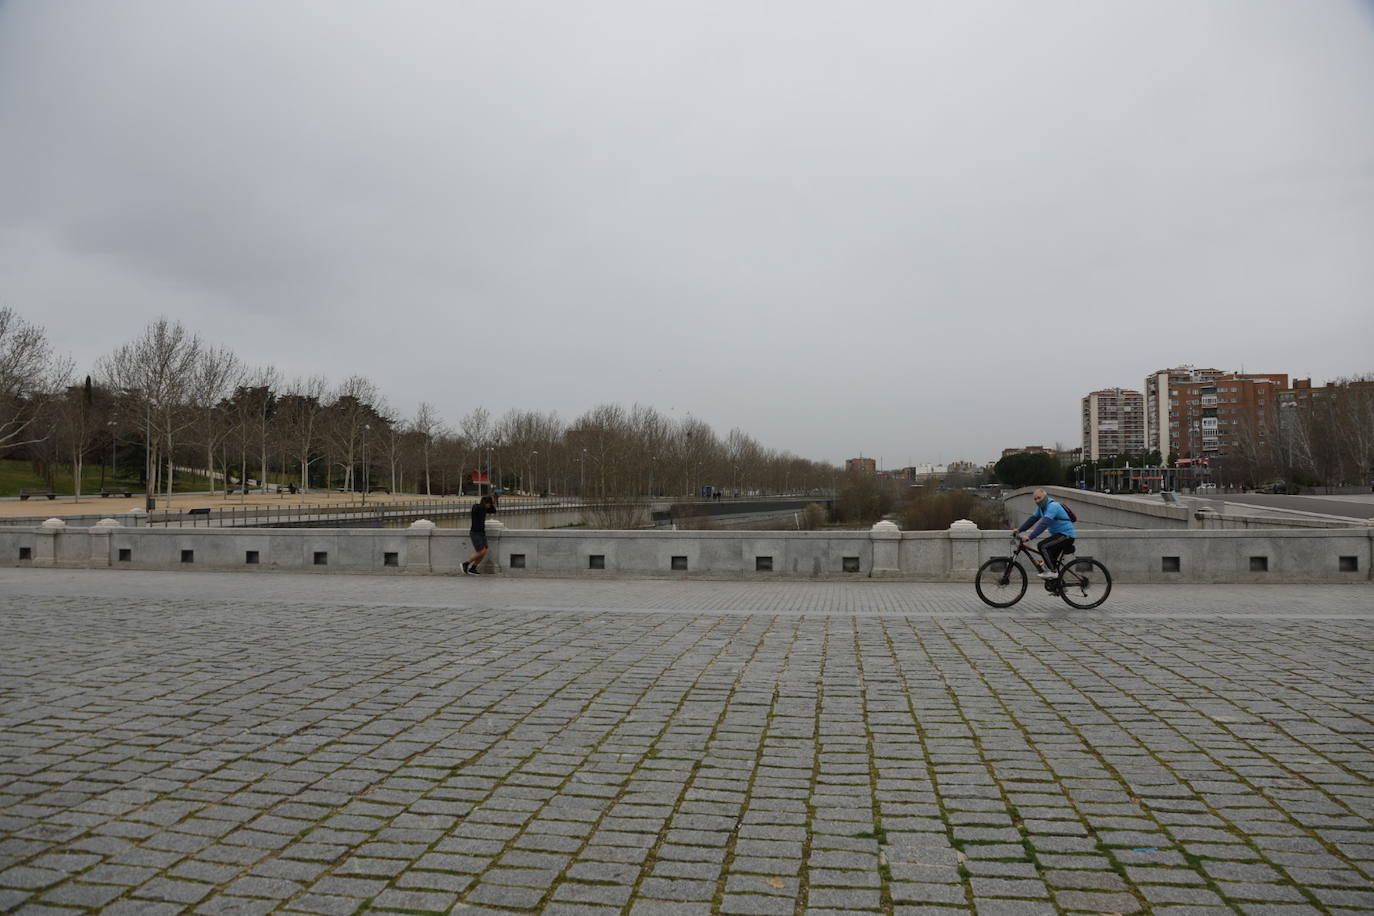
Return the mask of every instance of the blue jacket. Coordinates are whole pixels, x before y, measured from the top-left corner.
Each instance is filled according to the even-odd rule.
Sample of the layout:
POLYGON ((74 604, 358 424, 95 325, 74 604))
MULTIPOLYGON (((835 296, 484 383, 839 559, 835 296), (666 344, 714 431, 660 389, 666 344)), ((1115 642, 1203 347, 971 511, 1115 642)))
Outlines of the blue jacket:
POLYGON ((1076 529, 1063 507, 1057 502, 1051 498, 1047 497, 1042 507, 1038 506, 1036 510, 1017 530, 1022 532, 1033 525, 1038 518, 1039 523, 1031 533, 1030 538, 1039 537, 1047 528, 1053 534, 1062 534, 1072 538, 1076 538, 1076 529))

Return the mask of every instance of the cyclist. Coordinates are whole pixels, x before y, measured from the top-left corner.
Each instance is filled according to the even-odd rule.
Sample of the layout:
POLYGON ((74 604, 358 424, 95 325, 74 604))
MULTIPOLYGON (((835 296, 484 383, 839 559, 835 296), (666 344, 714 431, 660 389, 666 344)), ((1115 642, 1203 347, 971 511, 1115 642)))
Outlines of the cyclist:
POLYGON ((1047 495, 1043 489, 1038 488, 1032 493, 1037 509, 1016 531, 1023 542, 1027 542, 1039 536, 1047 529, 1051 532, 1050 536, 1040 543, 1039 548, 1046 561, 1046 565, 1038 570, 1037 576, 1043 579, 1055 579, 1058 575, 1059 557, 1066 553, 1072 552, 1076 534, 1075 526, 1062 506, 1047 495), (1024 532, 1035 525, 1029 535, 1024 532))

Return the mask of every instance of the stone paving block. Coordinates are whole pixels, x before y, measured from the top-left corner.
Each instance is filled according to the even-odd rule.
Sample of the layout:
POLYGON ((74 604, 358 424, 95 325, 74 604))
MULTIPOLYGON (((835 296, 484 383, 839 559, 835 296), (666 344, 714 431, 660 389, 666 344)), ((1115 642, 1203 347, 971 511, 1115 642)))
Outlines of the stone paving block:
POLYGON ((317 914, 321 916, 347 916, 358 911, 363 902, 354 898, 311 894, 307 894, 293 900, 283 908, 283 912, 317 914))
POLYGON ((1127 893, 1111 893, 1077 890, 1055 891, 1054 898, 1057 905, 1066 910, 1085 910, 1100 913, 1114 913, 1129 914, 1140 912, 1145 908, 1137 898, 1127 893))
POLYGON ((1031 900, 1003 900, 980 898, 974 898, 974 912, 979 916, 1058 916, 1058 910, 1047 902, 1031 900))
POLYGON ((631 906, 629 916, 712 916, 712 904, 703 902, 694 903, 681 901, 648 899, 641 898, 636 900, 631 906))
MULTIPOLYGON (((100 909, 116 898, 127 892, 127 888, 111 885, 84 884, 75 882, 68 882, 49 891, 42 896, 43 901, 58 905, 65 905, 100 909)), ((28 896, 21 897, 10 902, 5 901, 4 892, 0 892, 0 910, 8 911, 14 909, 18 902, 28 896)))
MULTIPOLYGON (((103 908, 102 913, 112 916, 169 916, 184 912, 185 907, 179 904, 141 900, 126 900, 117 901, 103 908)), ((70 910, 58 910, 54 907, 54 912, 72 913, 70 910)))
POLYGON ((133 891, 132 897, 185 904, 192 904, 204 899, 213 889, 213 885, 190 881, 159 878, 145 884, 133 891))
POLYGON ((556 902, 581 903, 618 907, 623 907, 631 898, 632 888, 627 885, 612 886, 608 885, 583 884, 575 882, 564 882, 555 889, 552 900, 556 902))
POLYGON ((792 898, 768 897, 751 894, 733 894, 727 892, 722 898, 716 912, 733 916, 791 916, 795 911, 795 902, 792 898))
POLYGON ((207 916, 265 916, 276 911, 280 906, 280 901, 229 896, 214 896, 197 906, 193 912, 207 916))
POLYGON ((413 913, 447 913, 457 900, 457 894, 417 890, 405 890, 393 888, 383 892, 372 901, 371 907, 380 910, 398 910, 413 913))
POLYGON ((925 903, 959 905, 966 903, 966 893, 962 884, 941 884, 895 881, 889 885, 889 891, 892 901, 899 903, 925 903))
POLYGON ((850 887, 836 888, 838 887, 822 888, 812 887, 807 891, 806 902, 808 910, 819 908, 854 910, 877 910, 881 903, 881 896, 878 890, 868 890, 850 887))

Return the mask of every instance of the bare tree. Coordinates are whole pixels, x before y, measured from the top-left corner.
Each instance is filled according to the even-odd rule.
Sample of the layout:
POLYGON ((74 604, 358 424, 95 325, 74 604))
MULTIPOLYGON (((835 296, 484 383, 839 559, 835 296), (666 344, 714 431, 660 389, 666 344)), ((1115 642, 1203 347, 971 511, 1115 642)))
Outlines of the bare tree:
POLYGON ((120 347, 111 355, 97 362, 97 373, 109 386, 120 390, 127 399, 139 408, 148 438, 149 459, 146 493, 150 501, 154 490, 154 476, 164 449, 168 465, 166 492, 170 499, 172 487, 172 456, 175 439, 188 422, 183 409, 202 345, 199 339, 180 324, 160 318, 148 326, 141 337, 120 347))
POLYGON ((385 458, 389 475, 389 491, 393 493, 399 492, 404 479, 402 463, 406 441, 403 427, 393 415, 393 411, 384 398, 379 400, 374 409, 374 421, 368 424, 371 428, 370 435, 374 455, 379 454, 385 458))
POLYGON ((289 448, 299 465, 300 489, 304 492, 308 490, 310 465, 319 457, 314 453, 320 440, 319 419, 324 408, 323 400, 328 386, 325 377, 316 375, 306 378, 296 378, 286 389, 278 404, 278 417, 284 438, 289 444, 289 448))
POLYGON ((435 439, 444 434, 443 422, 433 405, 428 402, 421 402, 409 428, 417 437, 421 452, 425 492, 426 496, 432 496, 430 458, 435 439))
POLYGON ((60 450, 70 459, 73 477, 73 493, 78 502, 82 494, 84 463, 85 457, 91 449, 101 424, 101 412, 92 380, 88 375, 82 385, 69 386, 60 397, 49 402, 51 434, 60 450))
MULTIPOLYGON (((205 448, 207 477, 211 493, 215 492, 215 454, 233 429, 226 420, 222 402, 242 384, 246 368, 234 352, 225 347, 203 348, 195 367, 193 383, 190 388, 190 400, 197 413, 201 445, 205 448)), ((228 487, 228 466, 222 469, 226 491, 228 487)))
POLYGON ((489 411, 482 407, 478 407, 460 419, 460 430, 465 464, 464 475, 470 469, 491 471, 489 467, 483 468, 482 455, 484 449, 490 448, 495 438, 495 431, 489 411), (473 457, 470 461, 468 455, 473 457))
POLYGON ((71 359, 54 359, 43 328, 26 322, 12 309, 3 307, 0 311, 0 452, 42 439, 30 434, 30 428, 48 401, 60 395, 70 379, 73 368, 71 359))
POLYGON ((277 388, 281 383, 278 371, 273 367, 262 367, 254 374, 252 382, 254 388, 263 392, 252 418, 255 443, 258 449, 259 465, 259 488, 266 489, 269 470, 268 462, 271 424, 276 412, 277 400, 277 388))
POLYGON ((1340 450, 1345 456, 1343 464, 1346 469, 1346 477, 1341 483, 1369 484, 1374 485, 1374 374, 1339 381, 1335 396, 1335 426, 1340 450))
POLYGON ((326 415, 325 433, 336 455, 341 458, 344 475, 344 488, 356 491, 354 475, 355 462, 359 455, 364 429, 376 416, 373 404, 379 399, 376 385, 363 376, 353 375, 343 381, 338 389, 326 415))

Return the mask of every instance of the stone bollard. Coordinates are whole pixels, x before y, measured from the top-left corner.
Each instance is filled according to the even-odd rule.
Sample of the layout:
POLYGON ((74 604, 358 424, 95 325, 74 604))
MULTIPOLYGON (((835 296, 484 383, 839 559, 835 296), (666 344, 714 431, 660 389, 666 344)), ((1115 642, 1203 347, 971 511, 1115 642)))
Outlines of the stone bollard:
POLYGON ((416 519, 408 528, 406 534, 405 572, 427 573, 433 571, 432 558, 432 534, 436 527, 435 523, 427 519, 416 519))
POLYGON ((950 524, 948 531, 950 542, 950 559, 949 578, 954 581, 971 578, 976 575, 981 559, 981 551, 982 533, 973 521, 966 519, 960 519, 950 524))
POLYGON ((872 541, 872 565, 870 576, 875 578, 896 576, 900 574, 900 551, 901 531, 894 522, 882 520, 873 525, 870 531, 870 537, 872 541))
POLYGON ((90 549, 89 566, 95 568, 107 568, 112 565, 111 538, 114 529, 121 527, 120 523, 112 518, 103 518, 88 530, 90 541, 90 549))
POLYGON ((146 525, 148 515, 148 511, 140 506, 129 511, 125 514, 130 518, 131 523, 130 527, 138 528, 146 525))
POLYGON ((57 538, 66 530, 66 523, 61 518, 52 517, 43 522, 36 531, 35 546, 32 565, 36 567, 51 567, 57 564, 57 538))

